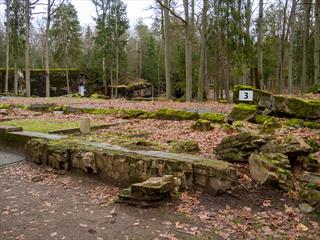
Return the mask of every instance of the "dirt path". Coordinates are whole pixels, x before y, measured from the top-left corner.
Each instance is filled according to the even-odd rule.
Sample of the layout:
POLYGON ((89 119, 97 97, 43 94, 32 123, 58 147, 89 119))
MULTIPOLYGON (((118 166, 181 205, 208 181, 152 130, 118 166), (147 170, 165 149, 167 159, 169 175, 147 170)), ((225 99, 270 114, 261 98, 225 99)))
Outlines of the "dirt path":
POLYGON ((184 239, 190 240, 219 239, 320 239, 319 230, 319 225, 313 216, 302 215, 296 207, 298 203, 289 199, 280 192, 264 188, 256 188, 253 183, 248 192, 240 188, 236 189, 230 194, 214 197, 197 193, 181 193, 159 208, 143 209, 113 203, 118 189, 103 182, 79 173, 72 173, 58 172, 46 167, 40 167, 31 163, 26 162, 0 169, 0 239, 37 240, 49 239, 58 240, 94 240, 119 239, 156 240, 167 239, 171 240, 184 239))

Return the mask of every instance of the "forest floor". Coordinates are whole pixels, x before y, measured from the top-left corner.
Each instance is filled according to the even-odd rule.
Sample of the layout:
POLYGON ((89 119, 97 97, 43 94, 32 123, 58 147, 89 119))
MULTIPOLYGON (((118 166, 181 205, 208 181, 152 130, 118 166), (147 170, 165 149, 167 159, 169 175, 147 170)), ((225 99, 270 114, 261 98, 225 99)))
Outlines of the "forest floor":
POLYGON ((320 233, 319 223, 314 216, 302 214, 297 206, 299 202, 277 190, 258 186, 252 182, 247 186, 247 190, 240 188, 234 189, 232 193, 214 197, 196 192, 182 193, 173 197, 170 201, 164 202, 161 207, 144 209, 116 203, 114 201, 119 189, 102 181, 77 172, 67 173, 36 165, 32 163, 20 163, 18 164, 0 169, 0 239, 32 240, 53 239, 89 240, 124 239, 169 239, 173 240, 180 239, 283 239, 320 239, 320 233))
MULTIPOLYGON (((251 179, 247 164, 237 164, 237 172, 241 185, 227 194, 214 197, 196 192, 180 193, 158 208, 142 209, 115 203, 114 200, 118 192, 118 188, 78 172, 63 172, 30 163, 22 163, 0 169, 0 239, 23 239, 27 240, 48 239, 94 239, 98 240, 113 239, 320 239, 320 219, 316 215, 300 213, 299 206, 300 202, 296 193, 285 194, 278 190, 259 186, 251 179)), ((156 149, 168 151, 170 142, 177 140, 196 140, 200 148, 198 155, 215 159, 214 149, 224 137, 236 133, 235 129, 224 130, 220 125, 215 125, 213 130, 206 132, 195 131, 191 127, 192 121, 174 121, 150 119, 129 119, 125 122, 107 129, 99 130, 87 136, 87 140, 113 142, 114 135, 118 138, 142 139, 151 142, 156 149)), ((157 102, 131 102, 123 100, 96 100, 77 98, 5 98, 0 103, 22 104, 39 103, 52 103, 77 107, 140 109, 151 111, 161 108, 190 109, 204 109, 214 112, 229 113, 234 105, 214 102, 201 103, 157 102)), ((64 122, 78 121, 85 117, 96 123, 115 123, 124 121, 116 116, 106 115, 73 114, 59 115, 52 113, 41 113, 15 108, 0 113, 0 122, 9 119, 64 122)), ((297 135, 306 139, 313 138, 320 140, 320 131, 315 129, 283 127, 275 131, 278 136, 297 135)), ((244 127, 251 131, 258 128, 257 124, 246 123, 244 127)))

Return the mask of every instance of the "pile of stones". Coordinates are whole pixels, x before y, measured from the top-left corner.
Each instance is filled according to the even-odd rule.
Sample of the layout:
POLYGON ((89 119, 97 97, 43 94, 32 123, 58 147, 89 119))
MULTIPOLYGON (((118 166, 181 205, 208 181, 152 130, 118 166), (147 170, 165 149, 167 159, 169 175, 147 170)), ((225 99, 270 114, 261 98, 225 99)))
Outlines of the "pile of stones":
POLYGON ((248 162, 251 176, 254 180, 263 185, 270 185, 282 189, 286 191, 290 191, 294 189, 294 183, 298 182, 301 189, 301 194, 309 204, 311 204, 320 210, 320 173, 319 175, 320 163, 314 149, 301 138, 291 136, 276 138, 272 138, 271 135, 260 135, 250 132, 244 132, 224 138, 221 143, 216 149, 216 153, 220 159, 233 162, 248 162))

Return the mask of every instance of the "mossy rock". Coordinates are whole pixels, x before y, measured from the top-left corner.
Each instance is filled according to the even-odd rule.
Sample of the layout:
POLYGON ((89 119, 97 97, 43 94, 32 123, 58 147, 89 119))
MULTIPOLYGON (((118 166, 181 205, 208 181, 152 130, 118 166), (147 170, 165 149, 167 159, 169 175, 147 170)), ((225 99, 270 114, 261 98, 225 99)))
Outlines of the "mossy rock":
POLYGON ((173 152, 182 153, 196 153, 200 151, 200 150, 199 146, 197 142, 193 140, 188 140, 186 141, 175 141, 171 142, 170 147, 170 148, 173 152))
POLYGON ((238 104, 239 103, 253 104, 257 104, 259 100, 259 90, 258 90, 251 86, 241 85, 236 85, 233 90, 233 102, 238 104), (239 100, 239 92, 243 90, 250 90, 254 92, 253 95, 253 100, 252 102, 242 101, 239 100))
POLYGON ((225 116, 221 113, 202 113, 204 114, 199 114, 199 118, 202 119, 209 121, 213 123, 220 123, 220 124, 224 123, 225 119, 225 116))
POLYGON ((296 98, 280 96, 274 96, 273 99, 272 109, 273 114, 285 117, 297 118, 302 119, 319 119, 320 117, 320 101, 318 100, 307 100, 296 98))
POLYGON ((119 111, 119 109, 109 108, 104 109, 92 108, 84 108, 83 111, 83 113, 94 114, 107 114, 105 115, 112 114, 117 114, 119 111))
POLYGON ((256 105, 252 105, 240 103, 240 104, 235 105, 232 111, 229 115, 228 118, 228 122, 241 121, 250 121, 254 119, 257 111, 257 107, 256 105))
POLYGON ((255 122, 258 124, 264 124, 266 122, 270 122, 274 120, 275 118, 275 117, 262 114, 257 114, 255 117, 255 122))
POLYGON ((89 97, 92 99, 106 99, 106 96, 96 93, 93 94, 89 97))
POLYGON ((243 103, 257 105, 261 108, 263 109, 271 107, 272 101, 272 93, 257 89, 251 86, 240 85, 236 85, 234 88, 233 93, 233 99, 234 103, 243 103), (242 90, 249 90, 253 91, 253 101, 240 101, 239 98, 239 91, 241 91, 242 90))
POLYGON ((7 104, 0 104, 0 109, 8 109, 12 106, 11 105, 7 104))
POLYGON ((233 126, 227 123, 225 123, 221 125, 222 129, 226 132, 232 132, 235 130, 231 127, 233 126))
POLYGON ((197 121, 192 124, 191 128, 195 130, 202 131, 209 131, 213 129, 214 128, 211 122, 207 120, 202 119, 198 119, 197 121))
POLYGON ((293 118, 293 119, 286 120, 283 124, 284 126, 289 127, 299 128, 304 127, 304 121, 301 119, 297 119, 293 118))
POLYGON ((121 110, 119 113, 121 117, 127 119, 134 118, 138 118, 139 116, 147 114, 147 112, 143 110, 135 109, 129 109, 125 110, 121 110))
POLYGON ((169 109, 160 109, 155 112, 155 117, 156 119, 169 120, 196 120, 200 117, 199 116, 198 114, 194 112, 190 112, 181 110, 169 109))

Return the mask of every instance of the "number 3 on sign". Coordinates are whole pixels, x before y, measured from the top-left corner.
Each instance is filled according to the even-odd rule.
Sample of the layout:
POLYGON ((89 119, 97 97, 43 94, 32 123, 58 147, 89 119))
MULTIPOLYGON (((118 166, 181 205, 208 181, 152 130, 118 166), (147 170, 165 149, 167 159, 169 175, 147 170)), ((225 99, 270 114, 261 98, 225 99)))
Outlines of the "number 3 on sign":
POLYGON ((239 93, 239 100, 242 101, 253 101, 253 91, 249 90, 240 90, 239 93))

